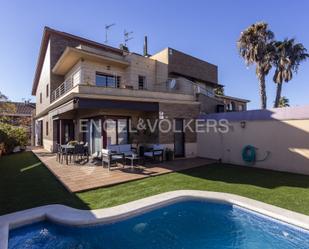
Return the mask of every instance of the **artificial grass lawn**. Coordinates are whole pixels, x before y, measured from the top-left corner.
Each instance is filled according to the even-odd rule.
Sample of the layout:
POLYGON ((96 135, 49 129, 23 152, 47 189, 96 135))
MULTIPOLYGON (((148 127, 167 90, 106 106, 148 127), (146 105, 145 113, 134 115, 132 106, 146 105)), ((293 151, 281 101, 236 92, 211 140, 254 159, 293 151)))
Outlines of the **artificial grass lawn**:
POLYGON ((62 186, 31 152, 25 152, 0 158, 0 214, 11 212, 41 205, 59 203, 82 209, 92 209, 108 207, 124 203, 130 201, 168 191, 183 189, 205 190, 212 191, 232 193, 244 196, 278 206, 309 215, 309 176, 305 176, 259 169, 229 165, 215 164, 179 172, 143 179, 114 186, 75 194, 72 194, 65 190, 62 186))

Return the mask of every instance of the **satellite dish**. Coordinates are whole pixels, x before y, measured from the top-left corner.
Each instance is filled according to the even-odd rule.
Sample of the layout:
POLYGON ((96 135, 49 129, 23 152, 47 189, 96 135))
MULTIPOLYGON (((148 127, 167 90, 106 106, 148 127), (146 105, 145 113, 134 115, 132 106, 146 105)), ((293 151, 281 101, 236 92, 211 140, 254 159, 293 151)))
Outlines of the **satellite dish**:
POLYGON ((169 83, 169 85, 170 89, 174 89, 176 86, 176 79, 171 79, 169 83))

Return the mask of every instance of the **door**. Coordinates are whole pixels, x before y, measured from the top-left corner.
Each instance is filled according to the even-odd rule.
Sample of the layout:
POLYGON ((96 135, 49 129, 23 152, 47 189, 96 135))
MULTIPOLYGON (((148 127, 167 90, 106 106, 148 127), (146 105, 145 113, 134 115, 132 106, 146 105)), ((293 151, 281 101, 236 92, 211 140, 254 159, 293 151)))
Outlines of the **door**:
POLYGON ((108 148, 109 145, 113 145, 126 144, 128 143, 128 118, 120 118, 114 117, 112 118, 106 118, 104 122, 105 122, 105 130, 103 133, 103 144, 104 148, 108 148))
POLYGON ((36 146, 43 146, 43 121, 41 120, 39 121, 37 121, 36 124, 36 146))
POLYGON ((184 138, 183 123, 183 119, 175 119, 175 123, 174 140, 174 149, 175 157, 184 157, 185 153, 184 142, 184 138))

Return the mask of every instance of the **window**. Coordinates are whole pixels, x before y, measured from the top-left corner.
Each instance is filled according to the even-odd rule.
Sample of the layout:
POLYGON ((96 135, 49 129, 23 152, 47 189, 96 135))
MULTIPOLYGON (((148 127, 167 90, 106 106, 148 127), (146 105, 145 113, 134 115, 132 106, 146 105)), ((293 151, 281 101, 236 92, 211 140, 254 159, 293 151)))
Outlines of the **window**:
POLYGON ((138 89, 141 90, 145 89, 145 85, 146 77, 144 76, 139 75, 138 78, 138 89))
POLYGON ((42 104, 42 93, 40 93, 40 104, 42 104))
POLYGON ((96 73, 96 85, 99 86, 107 87, 118 88, 120 87, 120 76, 114 76, 100 73, 96 73))
POLYGON ((46 96, 48 99, 49 95, 49 84, 47 84, 46 87, 46 96))
POLYGON ((128 142, 128 128, 127 130, 128 123, 128 119, 126 118, 115 118, 113 119, 108 119, 105 121, 106 129, 106 145, 125 144, 129 143, 128 142))
POLYGON ((46 136, 48 136, 49 132, 49 124, 47 120, 46 125, 46 136))

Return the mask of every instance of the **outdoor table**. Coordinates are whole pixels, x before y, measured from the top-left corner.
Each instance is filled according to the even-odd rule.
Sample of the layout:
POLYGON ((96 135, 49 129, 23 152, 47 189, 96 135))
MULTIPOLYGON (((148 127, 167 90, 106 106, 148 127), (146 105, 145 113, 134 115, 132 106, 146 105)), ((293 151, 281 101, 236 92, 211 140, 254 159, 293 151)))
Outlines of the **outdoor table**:
POLYGON ((133 154, 131 155, 125 156, 125 159, 127 159, 131 161, 131 167, 133 170, 134 166, 134 160, 137 161, 141 160, 140 159, 140 158, 137 154, 133 154))

